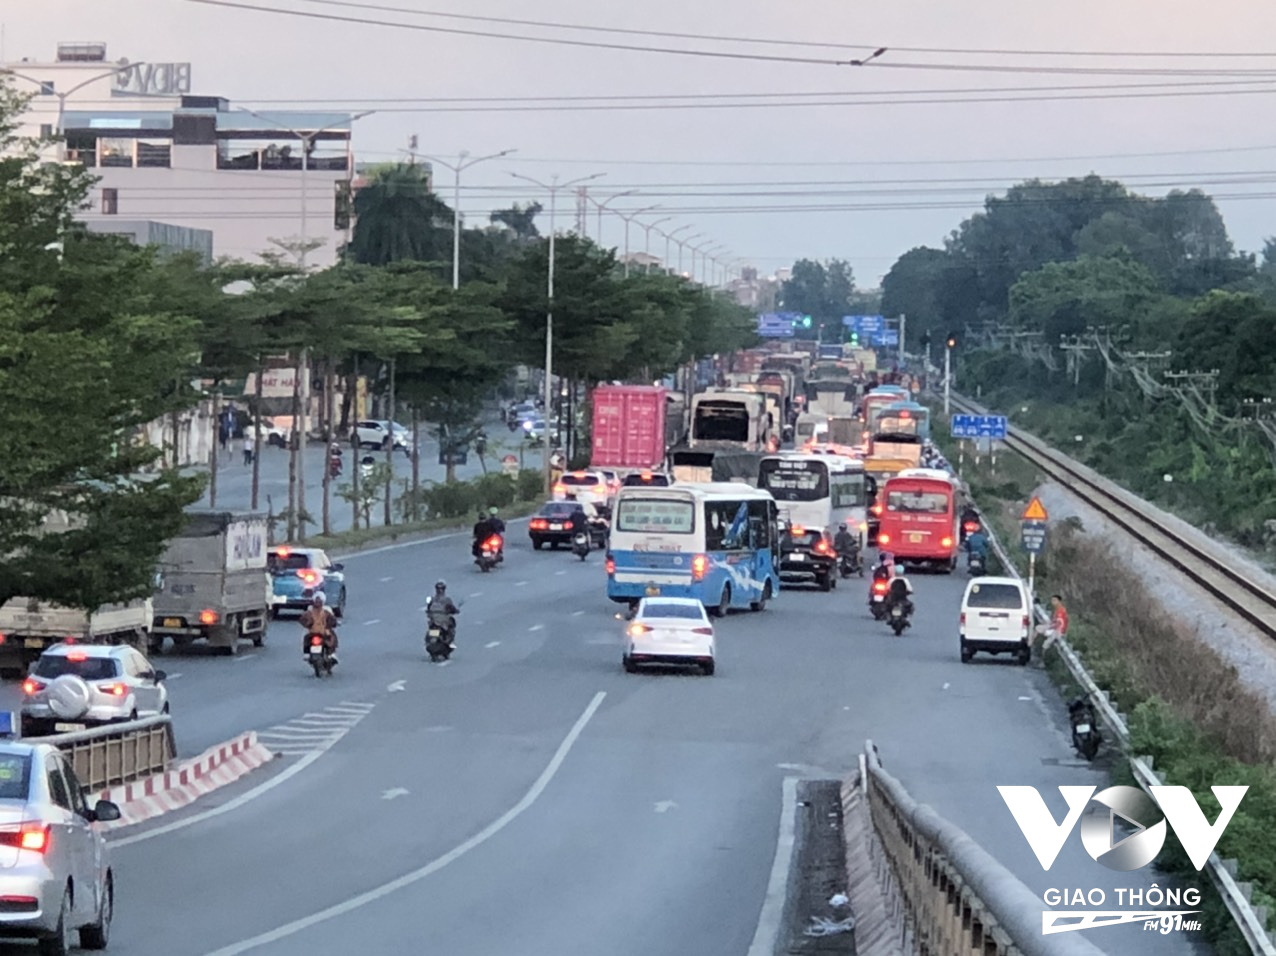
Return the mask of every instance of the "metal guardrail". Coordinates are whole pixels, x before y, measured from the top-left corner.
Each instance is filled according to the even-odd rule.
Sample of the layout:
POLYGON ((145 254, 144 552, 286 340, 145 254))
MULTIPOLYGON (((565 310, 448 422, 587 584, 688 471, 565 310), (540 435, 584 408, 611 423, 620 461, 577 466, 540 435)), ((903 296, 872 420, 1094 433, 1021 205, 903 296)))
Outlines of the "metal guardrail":
MULTIPOLYGON (((1238 883, 1235 878, 1238 863, 1234 860, 1221 860, 1217 853, 1212 853, 1205 868, 1252 953, 1262 956, 1276 956, 1276 935, 1266 930, 1267 912, 1265 907, 1253 907, 1250 902, 1253 886, 1249 883, 1238 883)), ((1054 644, 1073 678, 1090 697, 1100 718, 1120 744, 1138 783, 1147 793, 1152 785, 1164 785, 1164 779, 1154 773, 1152 757, 1131 755, 1129 729, 1124 717, 1112 703, 1109 694, 1097 685, 1072 647, 1061 635, 1054 644)), ((992 528, 986 527, 990 542, 1007 575, 1022 579, 1020 574, 992 528)), ((1037 602, 1033 595, 1034 617, 1038 623, 1049 623, 1050 617, 1048 610, 1037 602)))
POLYGON ((862 783, 875 833, 896 877, 903 900, 913 952, 929 956, 1101 956, 1101 951, 1087 939, 1073 934, 1044 937, 1041 924, 1042 900, 962 830, 910 796, 900 782, 883 769, 876 749, 869 740, 860 761, 862 783))
POLYGON ((95 793, 168 770, 177 755, 171 717, 166 714, 82 731, 39 737, 27 738, 28 742, 52 744, 67 754, 78 778, 88 792, 95 793))

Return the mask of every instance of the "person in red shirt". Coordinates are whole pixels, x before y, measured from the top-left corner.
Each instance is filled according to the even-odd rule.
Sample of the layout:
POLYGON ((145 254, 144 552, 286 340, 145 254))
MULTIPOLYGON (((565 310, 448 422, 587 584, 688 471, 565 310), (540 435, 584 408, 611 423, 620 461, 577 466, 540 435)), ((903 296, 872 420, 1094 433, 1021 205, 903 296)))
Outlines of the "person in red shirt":
POLYGON ((1049 624, 1038 627, 1037 632, 1045 637, 1041 650, 1043 654, 1058 638, 1066 636, 1069 624, 1069 616, 1061 595, 1053 594, 1050 599, 1052 610, 1052 616, 1049 624))

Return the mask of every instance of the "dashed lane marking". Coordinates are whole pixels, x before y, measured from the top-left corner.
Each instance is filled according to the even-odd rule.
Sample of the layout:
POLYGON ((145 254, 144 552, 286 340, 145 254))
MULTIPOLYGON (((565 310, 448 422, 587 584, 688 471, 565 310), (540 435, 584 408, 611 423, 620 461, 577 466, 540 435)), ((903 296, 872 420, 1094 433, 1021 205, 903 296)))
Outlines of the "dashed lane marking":
POLYGON ((536 632, 544 629, 544 624, 537 624, 529 627, 529 632, 536 632))
POLYGON ((311 712, 257 733, 258 740, 272 752, 285 756, 304 756, 325 751, 333 746, 356 726, 374 708, 374 704, 355 702, 343 702, 318 712, 311 712))
POLYGON ((372 620, 365 621, 362 626, 372 626, 381 623, 381 619, 370 619, 372 620))
POLYGON ((384 583, 389 582, 393 580, 393 576, 386 576, 379 579, 380 583, 384 583))
POLYGON ((501 641, 493 641, 486 644, 484 648, 490 649, 494 648, 500 645, 501 641))
POLYGON ((519 581, 515 583, 515 587, 520 587, 525 586, 531 582, 525 581, 519 581))
POLYGON ((577 610, 572 612, 572 616, 575 617, 583 616, 585 612, 584 610, 577 610))

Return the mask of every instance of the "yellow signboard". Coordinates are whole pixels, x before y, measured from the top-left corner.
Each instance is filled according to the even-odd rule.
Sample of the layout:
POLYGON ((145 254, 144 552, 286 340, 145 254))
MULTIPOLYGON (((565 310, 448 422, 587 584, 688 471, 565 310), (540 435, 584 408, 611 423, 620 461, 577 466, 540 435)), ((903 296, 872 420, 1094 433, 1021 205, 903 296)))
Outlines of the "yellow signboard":
POLYGON ((1048 514, 1039 498, 1033 497, 1021 517, 1025 521, 1039 521, 1043 522, 1048 520, 1048 514))

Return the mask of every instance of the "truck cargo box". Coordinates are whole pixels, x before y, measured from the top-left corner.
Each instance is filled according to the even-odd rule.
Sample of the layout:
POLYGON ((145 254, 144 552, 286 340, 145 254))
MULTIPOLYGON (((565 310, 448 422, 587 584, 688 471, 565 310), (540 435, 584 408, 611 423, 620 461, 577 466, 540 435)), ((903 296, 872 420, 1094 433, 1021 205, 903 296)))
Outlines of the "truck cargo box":
POLYGON ((596 467, 641 469, 658 467, 664 460, 666 445, 666 419, 667 389, 657 386, 622 385, 597 387, 593 393, 591 466, 596 467))

